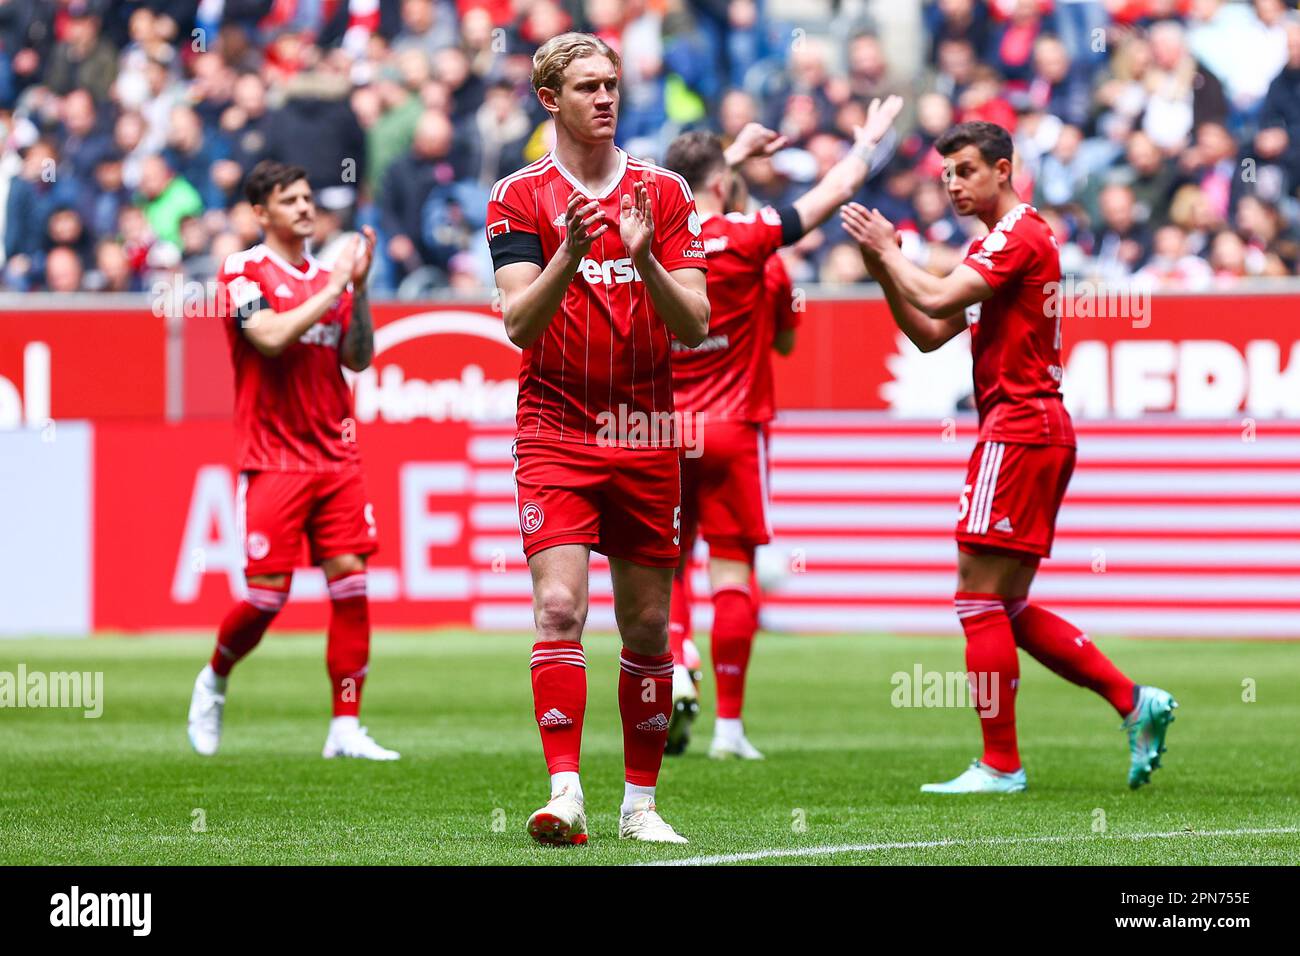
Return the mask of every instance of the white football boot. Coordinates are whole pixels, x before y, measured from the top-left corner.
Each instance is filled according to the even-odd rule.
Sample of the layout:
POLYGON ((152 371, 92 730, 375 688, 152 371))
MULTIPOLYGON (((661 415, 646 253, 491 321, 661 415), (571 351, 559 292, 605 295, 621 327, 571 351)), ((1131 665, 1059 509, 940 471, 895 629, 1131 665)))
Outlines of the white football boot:
POLYGON ((644 795, 634 802, 632 810, 620 813, 619 838, 652 843, 685 844, 689 842, 685 837, 677 833, 657 812, 653 798, 644 795))
POLYGON ((332 723, 322 754, 324 758, 344 757, 383 761, 394 761, 400 758, 399 752, 382 747, 370 737, 366 728, 353 723, 340 726, 336 723, 332 723))
POLYGON ((527 831, 535 842, 550 845, 581 845, 588 842, 584 802, 570 787, 564 787, 552 796, 546 805, 534 812, 527 821, 527 831))
POLYGON ((920 788, 922 792, 948 794, 987 793, 1013 793, 1025 791, 1027 784, 1027 777, 1023 767, 1012 773, 999 772, 976 759, 967 770, 954 779, 941 783, 924 784, 920 788))
POLYGON ((188 715, 187 732, 193 749, 200 755, 209 756, 216 754, 220 743, 225 699, 223 680, 217 677, 209 665, 204 667, 195 681, 188 715))
POLYGON ((720 717, 715 723, 714 736, 709 751, 709 756, 714 759, 723 760, 731 759, 754 760, 765 760, 764 754, 752 745, 744 734, 743 726, 739 720, 729 721, 720 717))

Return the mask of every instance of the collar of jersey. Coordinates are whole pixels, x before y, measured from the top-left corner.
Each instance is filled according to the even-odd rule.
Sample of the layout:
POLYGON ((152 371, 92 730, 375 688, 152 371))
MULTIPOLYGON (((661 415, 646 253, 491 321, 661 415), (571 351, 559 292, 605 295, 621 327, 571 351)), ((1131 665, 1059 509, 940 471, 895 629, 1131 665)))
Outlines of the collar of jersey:
POLYGON ((301 279, 310 279, 314 277, 319 269, 319 263, 309 253, 304 250, 304 257, 308 267, 305 272, 299 267, 291 264, 263 242, 262 247, 268 257, 279 265, 284 270, 301 279))
POLYGON ((1023 215, 1025 211, 1033 208, 1028 202, 1021 202, 1010 210, 1000 218, 991 231, 1001 229, 1008 221, 1023 215))
MULTIPOLYGON (((623 150, 616 147, 619 157, 619 164, 612 178, 603 189, 593 194, 591 198, 602 199, 608 197, 625 175, 627 163, 627 155, 623 150)), ((589 188, 584 185, 563 166, 554 150, 551 154, 551 158, 557 170, 576 188, 586 196, 589 188)))

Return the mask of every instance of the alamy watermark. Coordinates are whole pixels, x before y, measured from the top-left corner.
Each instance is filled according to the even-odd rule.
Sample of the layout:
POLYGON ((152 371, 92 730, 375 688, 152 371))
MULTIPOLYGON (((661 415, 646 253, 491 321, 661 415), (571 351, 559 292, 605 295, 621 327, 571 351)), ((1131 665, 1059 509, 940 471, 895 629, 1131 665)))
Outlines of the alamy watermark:
POLYGON ((1087 280, 1068 275, 1060 282, 1049 282, 1043 287, 1047 297, 1044 308, 1047 316, 1053 318, 1129 318, 1134 329, 1145 329, 1151 324, 1151 287, 1144 283, 1119 283, 1087 280))
POLYGON ((103 713, 103 672, 58 672, 28 671, 25 664, 19 664, 16 672, 0 671, 0 708, 58 708, 81 709, 85 718, 98 719, 103 713))
POLYGON ((200 281, 186 276, 182 273, 176 273, 168 277, 156 279, 150 290, 151 311, 158 318, 214 318, 221 319, 240 318, 242 327, 251 327, 256 324, 254 317, 259 310, 266 307, 260 288, 242 275, 235 277, 228 282, 218 280, 200 281))
POLYGON ((704 452, 704 425, 707 414, 678 411, 647 412, 637 409, 631 409, 623 402, 614 410, 601 411, 596 417, 597 425, 596 444, 603 447, 660 448, 680 448, 687 458, 700 458, 704 452))
POLYGON ((82 891, 78 885, 72 885, 68 892, 53 894, 50 899, 51 910, 49 920, 52 927, 118 927, 129 928, 135 937, 148 936, 151 931, 152 894, 148 892, 96 892, 82 891))
POLYGON ((897 671, 891 677, 890 682, 894 689, 891 694, 891 705, 897 708, 961 708, 974 707, 982 717, 996 717, 999 712, 999 675, 995 672, 938 671, 926 670, 917 662, 911 672, 897 671))

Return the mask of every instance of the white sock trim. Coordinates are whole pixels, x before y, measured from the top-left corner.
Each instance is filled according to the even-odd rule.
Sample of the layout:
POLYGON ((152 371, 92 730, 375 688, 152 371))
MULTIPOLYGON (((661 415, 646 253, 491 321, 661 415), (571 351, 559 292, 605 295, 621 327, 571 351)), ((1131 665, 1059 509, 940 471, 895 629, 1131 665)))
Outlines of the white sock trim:
POLYGON ((640 786, 625 782, 625 792, 621 807, 621 813, 629 813, 633 811, 638 800, 648 796, 653 803, 656 789, 653 785, 649 787, 640 786))
POLYGON ((364 597, 367 592, 367 571, 358 571, 334 579, 328 582, 327 588, 331 601, 343 600, 359 596, 364 597))
POLYGON ((331 719, 330 728, 330 734, 341 733, 353 733, 360 730, 359 717, 355 716, 336 716, 331 719))
POLYGON ((575 771, 562 771, 550 775, 551 797, 555 796, 563 789, 567 787, 579 801, 583 801, 584 797, 579 777, 579 773, 575 771))
POLYGON ((216 693, 225 693, 228 678, 217 675, 209 662, 204 668, 200 676, 205 686, 216 693))
POLYGON ((725 718, 717 717, 715 721, 714 733, 716 737, 726 740, 735 740, 743 736, 743 721, 739 718, 725 718))
POLYGON ((264 613, 274 614, 283 608, 288 599, 289 593, 288 589, 280 590, 248 584, 246 588, 248 603, 264 613))

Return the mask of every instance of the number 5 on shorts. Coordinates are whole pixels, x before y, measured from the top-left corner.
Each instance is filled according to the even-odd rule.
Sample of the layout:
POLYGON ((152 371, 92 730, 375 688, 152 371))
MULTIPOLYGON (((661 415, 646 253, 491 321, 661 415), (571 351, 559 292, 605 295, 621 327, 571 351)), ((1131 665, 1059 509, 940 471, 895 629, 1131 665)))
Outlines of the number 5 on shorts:
POLYGON ((970 495, 972 488, 972 484, 964 484, 959 501, 959 514, 957 519, 959 522, 967 517, 970 507, 970 495))
POLYGON ((676 506, 674 510, 673 526, 674 530, 673 543, 676 547, 680 545, 680 518, 681 506, 676 506))

